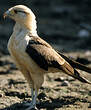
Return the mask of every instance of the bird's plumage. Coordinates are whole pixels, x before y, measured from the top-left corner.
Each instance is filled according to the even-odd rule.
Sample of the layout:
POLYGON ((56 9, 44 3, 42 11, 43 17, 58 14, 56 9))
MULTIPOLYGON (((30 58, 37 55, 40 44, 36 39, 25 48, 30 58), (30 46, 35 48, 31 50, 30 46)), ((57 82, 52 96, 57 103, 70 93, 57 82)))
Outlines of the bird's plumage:
MULTIPOLYGON (((67 61, 69 62, 65 61, 68 59, 65 55, 65 60, 63 54, 60 53, 60 57, 57 53, 50 45, 40 38, 39 37, 31 36, 29 37, 32 37, 32 40, 30 40, 26 48, 26 51, 31 58, 36 62, 38 66, 48 72, 54 72, 52 71, 56 72, 54 70, 48 71, 51 67, 52 68, 58 69, 58 71, 62 70, 71 76, 72 76, 77 79, 81 81, 82 82, 88 83, 89 82, 85 80, 87 79, 81 77, 77 70, 74 69, 74 67, 77 68, 73 65, 72 64, 72 60, 69 59, 70 61, 71 62, 67 61)), ((84 66, 85 68, 87 67, 85 66, 84 66)), ((75 62, 74 64, 76 64, 75 62)), ((90 70, 91 72, 91 69, 90 70)))
POLYGON ((91 68, 84 65, 74 60, 72 60, 72 59, 67 57, 63 54, 58 51, 56 52, 63 58, 71 65, 73 66, 71 67, 82 70, 91 74, 91 68))
POLYGON ((57 54, 51 46, 46 42, 40 38, 39 37, 31 36, 30 35, 31 39, 30 41, 29 39, 29 42, 26 48, 26 51, 29 56, 36 62, 38 66, 46 71, 48 71, 49 68, 52 67, 59 69, 60 69, 60 65, 64 63, 64 59, 63 58, 58 55, 60 54, 57 54))
POLYGON ((36 93, 32 101, 32 107, 35 106, 36 102, 36 96, 39 88, 40 88, 44 81, 44 74, 52 72, 58 72, 62 71, 67 74, 81 81, 82 82, 91 84, 89 81, 84 78, 80 76, 80 74, 75 68, 81 69, 83 70, 91 73, 91 68, 86 67, 83 65, 69 59, 67 57, 60 53, 55 51, 49 44, 38 36, 36 29, 37 28, 36 23, 35 16, 31 10, 25 6, 19 5, 16 6, 11 8, 5 13, 5 16, 8 16, 16 21, 16 23, 12 34, 10 38, 8 43, 8 47, 9 51, 15 62, 18 67, 27 80, 32 89, 33 89, 37 92, 34 93, 36 93))

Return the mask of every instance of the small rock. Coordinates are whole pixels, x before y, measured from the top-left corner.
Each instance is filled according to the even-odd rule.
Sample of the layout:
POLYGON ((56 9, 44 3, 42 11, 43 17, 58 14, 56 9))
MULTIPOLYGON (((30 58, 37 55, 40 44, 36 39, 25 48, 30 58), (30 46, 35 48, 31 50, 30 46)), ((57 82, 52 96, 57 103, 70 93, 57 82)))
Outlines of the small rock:
POLYGON ((67 80, 70 82, 75 81, 75 78, 68 76, 67 80))
POLYGON ((69 84, 69 82, 67 81, 65 81, 61 83, 61 86, 68 86, 69 84))
POLYGON ((65 78, 63 77, 58 77, 60 78, 56 78, 55 81, 60 81, 61 82, 65 80, 65 78))

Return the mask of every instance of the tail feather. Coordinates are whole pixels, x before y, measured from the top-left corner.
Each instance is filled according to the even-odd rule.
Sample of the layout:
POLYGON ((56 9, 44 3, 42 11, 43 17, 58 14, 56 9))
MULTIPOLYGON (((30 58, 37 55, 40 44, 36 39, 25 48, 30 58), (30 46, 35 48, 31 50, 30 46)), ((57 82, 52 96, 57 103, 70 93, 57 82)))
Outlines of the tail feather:
POLYGON ((89 81, 85 78, 79 75, 81 74, 76 70, 74 68, 74 76, 73 77, 84 83, 86 83, 91 84, 91 82, 89 81))
POLYGON ((80 73, 72 67, 69 63, 65 62, 62 66, 61 64, 61 68, 64 72, 73 77, 84 83, 86 83, 91 84, 91 82, 86 79, 80 75, 80 73))
POLYGON ((72 60, 59 52, 58 52, 62 58, 63 58, 74 68, 82 70, 91 74, 91 68, 84 65, 80 63, 73 60, 72 60))

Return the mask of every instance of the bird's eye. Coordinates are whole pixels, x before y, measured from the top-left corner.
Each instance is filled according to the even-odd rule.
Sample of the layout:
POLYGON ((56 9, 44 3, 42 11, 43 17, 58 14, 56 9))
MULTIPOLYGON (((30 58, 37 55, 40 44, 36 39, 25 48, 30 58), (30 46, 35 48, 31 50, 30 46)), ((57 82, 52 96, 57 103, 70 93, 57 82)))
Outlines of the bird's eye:
POLYGON ((17 14, 19 12, 16 10, 13 11, 17 14))

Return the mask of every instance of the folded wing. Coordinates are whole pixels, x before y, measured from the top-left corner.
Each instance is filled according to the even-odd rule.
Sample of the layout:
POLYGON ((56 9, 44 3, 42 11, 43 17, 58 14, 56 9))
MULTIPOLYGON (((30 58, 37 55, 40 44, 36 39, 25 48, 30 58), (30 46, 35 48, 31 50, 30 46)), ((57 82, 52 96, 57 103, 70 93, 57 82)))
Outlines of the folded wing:
MULTIPOLYGON (((91 84, 90 82, 81 76, 80 75, 80 74, 77 70, 73 69, 77 66, 74 65, 74 62, 70 61, 68 58, 61 54, 59 55, 49 44, 39 37, 30 36, 31 38, 31 39, 28 44, 26 48, 26 53, 35 61, 38 66, 46 71, 48 71, 48 70, 50 67, 55 68, 56 68, 63 71, 67 74, 77 79, 82 82, 91 84)), ((78 67, 79 69, 79 66, 78 67)))

